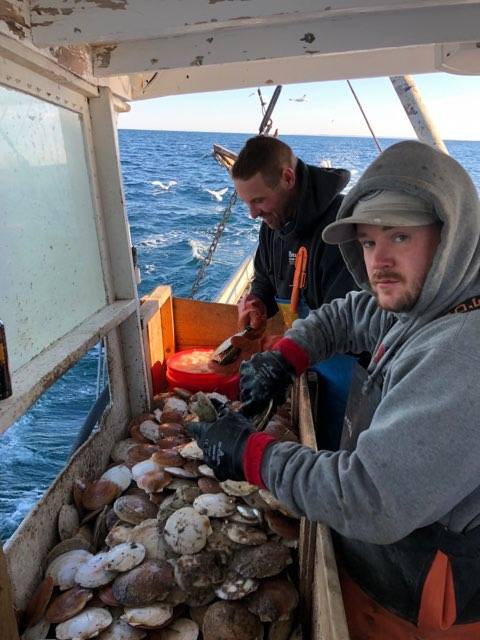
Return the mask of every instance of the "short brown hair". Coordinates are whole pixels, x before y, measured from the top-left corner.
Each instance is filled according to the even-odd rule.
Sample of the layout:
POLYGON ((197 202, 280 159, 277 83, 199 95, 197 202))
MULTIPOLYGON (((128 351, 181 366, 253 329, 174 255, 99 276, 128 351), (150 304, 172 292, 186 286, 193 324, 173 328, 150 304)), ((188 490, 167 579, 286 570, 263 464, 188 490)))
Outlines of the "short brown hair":
POLYGON ((286 167, 296 168, 296 158, 291 148, 279 139, 268 136, 259 135, 249 139, 240 152, 237 159, 232 168, 232 175, 233 179, 248 180, 259 171, 268 186, 275 187, 278 183, 282 174, 282 170, 286 167))

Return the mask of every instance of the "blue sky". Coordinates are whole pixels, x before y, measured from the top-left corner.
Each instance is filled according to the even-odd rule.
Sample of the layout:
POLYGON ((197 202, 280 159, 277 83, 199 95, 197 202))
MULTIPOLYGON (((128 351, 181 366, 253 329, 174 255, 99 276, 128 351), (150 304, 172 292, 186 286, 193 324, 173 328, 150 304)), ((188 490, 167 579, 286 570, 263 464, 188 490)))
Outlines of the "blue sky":
MULTIPOLYGON (((215 131, 256 133, 261 117, 260 102, 255 88, 239 90, 172 96, 131 103, 131 112, 119 116, 119 128, 199 131, 215 131)), ((274 112, 274 126, 278 127, 280 134, 340 135, 370 135, 362 116, 345 81, 285 85, 274 112), (306 95, 306 100, 302 102, 294 101, 306 95)), ((480 140, 480 76, 462 76, 439 73, 414 76, 415 82, 443 139, 480 140)), ((394 90, 388 78, 355 79, 352 83, 377 137, 414 137, 413 131, 394 90)), ((262 93, 267 102, 273 92, 273 87, 261 87, 262 93)))

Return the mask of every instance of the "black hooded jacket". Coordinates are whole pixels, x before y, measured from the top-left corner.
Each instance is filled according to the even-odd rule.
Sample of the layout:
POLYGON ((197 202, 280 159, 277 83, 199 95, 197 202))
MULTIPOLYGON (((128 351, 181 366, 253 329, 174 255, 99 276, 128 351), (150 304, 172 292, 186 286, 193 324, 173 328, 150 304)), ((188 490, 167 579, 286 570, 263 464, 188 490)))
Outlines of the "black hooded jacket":
POLYGON ((350 173, 345 169, 323 168, 315 167, 298 160, 296 174, 299 187, 299 192, 294 219, 279 230, 272 230, 266 224, 262 223, 259 236, 259 244, 254 261, 255 274, 251 289, 251 293, 259 297, 267 307, 268 317, 273 316, 278 310, 275 297, 290 299, 292 290, 295 257, 299 247, 306 246, 308 253, 307 282, 303 294, 310 309, 316 309, 322 304, 345 295, 349 291, 359 289, 346 267, 338 248, 324 243, 321 236, 323 229, 335 219, 343 198, 340 193, 350 179, 350 173))

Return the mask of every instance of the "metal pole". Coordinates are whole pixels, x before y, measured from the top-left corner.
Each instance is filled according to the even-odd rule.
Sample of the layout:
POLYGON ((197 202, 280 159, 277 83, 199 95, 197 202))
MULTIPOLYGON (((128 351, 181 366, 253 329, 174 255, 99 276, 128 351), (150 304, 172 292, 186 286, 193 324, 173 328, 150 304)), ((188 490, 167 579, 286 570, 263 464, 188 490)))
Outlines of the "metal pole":
POLYGON ((428 144, 448 154, 448 150, 431 118, 413 79, 409 74, 404 76, 391 76, 390 79, 394 88, 415 131, 419 140, 428 144))
POLYGON ((366 114, 356 93, 349 79, 347 83, 355 99, 363 117, 368 127, 379 153, 381 153, 382 149, 378 140, 368 119, 366 114))

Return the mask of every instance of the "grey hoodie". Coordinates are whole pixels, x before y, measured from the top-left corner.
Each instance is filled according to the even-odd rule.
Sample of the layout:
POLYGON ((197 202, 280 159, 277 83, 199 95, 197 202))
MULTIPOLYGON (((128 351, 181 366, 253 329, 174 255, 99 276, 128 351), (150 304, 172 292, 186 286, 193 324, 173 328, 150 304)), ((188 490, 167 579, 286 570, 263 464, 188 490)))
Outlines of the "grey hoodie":
POLYGON ((388 544, 403 538, 417 528, 439 521, 455 532, 465 531, 480 523, 480 309, 465 314, 445 315, 455 305, 480 292, 480 208, 477 192, 469 176, 454 159, 421 143, 410 141, 394 145, 381 154, 346 197, 337 218, 348 217, 359 198, 368 192, 381 189, 403 190, 432 202, 442 224, 441 240, 419 298, 411 311, 399 314, 381 310, 370 292, 360 246, 355 240, 342 246, 343 257, 362 291, 354 292, 312 311, 306 319, 296 321, 286 335, 298 343, 308 354, 312 362, 327 358, 335 353, 368 351, 373 354, 382 343, 386 352, 378 363, 369 366, 370 379, 383 374, 382 398, 369 428, 360 435, 355 451, 317 452, 297 444, 279 443, 268 447, 262 462, 262 477, 268 488, 295 512, 329 525, 345 536, 373 543, 388 544))

